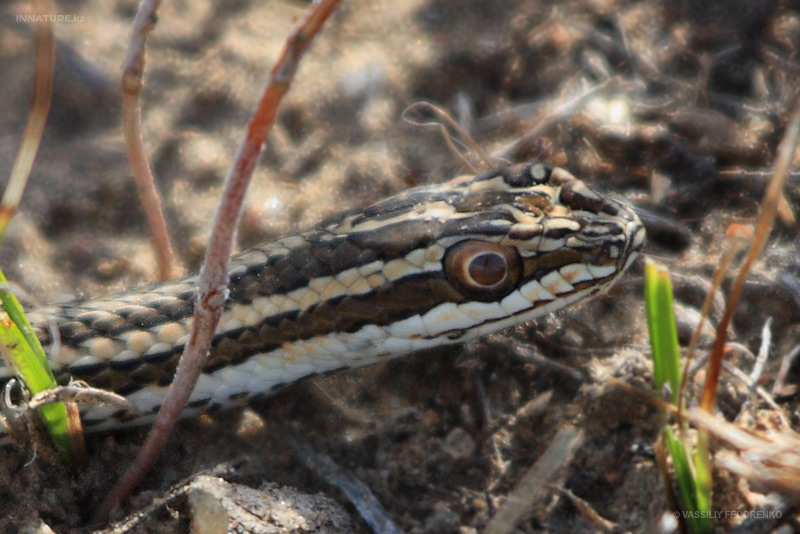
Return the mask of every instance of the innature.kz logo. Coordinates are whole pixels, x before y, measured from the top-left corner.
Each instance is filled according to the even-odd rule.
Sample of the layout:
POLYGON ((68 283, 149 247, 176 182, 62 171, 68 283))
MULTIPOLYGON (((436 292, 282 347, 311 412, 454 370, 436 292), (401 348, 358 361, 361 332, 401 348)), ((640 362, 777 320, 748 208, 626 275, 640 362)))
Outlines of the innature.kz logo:
POLYGON ((85 16, 77 15, 16 15, 16 22, 35 23, 45 22, 56 23, 81 23, 85 22, 85 16))

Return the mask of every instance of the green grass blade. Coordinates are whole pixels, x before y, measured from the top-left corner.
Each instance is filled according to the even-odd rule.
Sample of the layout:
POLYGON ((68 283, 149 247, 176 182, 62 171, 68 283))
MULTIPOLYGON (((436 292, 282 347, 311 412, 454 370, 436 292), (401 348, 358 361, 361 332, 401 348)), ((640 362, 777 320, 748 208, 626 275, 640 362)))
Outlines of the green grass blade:
POLYGON ((712 475, 711 458, 709 448, 709 436, 707 430, 703 429, 698 429, 698 441, 692 457, 694 468, 695 493, 698 510, 711 510, 712 504, 712 490, 713 484, 712 475))
POLYGON ((710 501, 707 506, 701 506, 698 497, 699 495, 697 481, 689 458, 682 442, 676 438, 670 428, 666 427, 664 431, 665 441, 673 462, 678 487, 684 507, 687 512, 686 518, 690 531, 694 534, 703 534, 713 532, 710 510, 710 501))
MULTIPOLYGON (((0 269, 0 304, 7 315, 7 320, 0 321, 0 349, 11 367, 15 370, 32 395, 54 388, 57 384, 42 347, 34 333, 30 324, 17 298, 7 288, 7 280, 0 269)), ((69 463, 70 455, 70 446, 66 408, 63 403, 55 403, 38 408, 47 430, 51 436, 62 460, 69 463)))
MULTIPOLYGON (((654 366, 654 382, 659 395, 664 384, 669 384, 672 404, 679 405, 680 400, 681 370, 677 331, 673 308, 672 287, 668 269, 647 259, 645 266, 645 300, 654 366)), ((690 531, 694 534, 704 534, 713 531, 711 516, 711 491, 712 481, 708 450, 708 436, 704 431, 700 431, 696 450, 676 437, 669 426, 664 427, 664 440, 671 458, 682 506, 687 513, 685 517, 690 531)))
POLYGON ((681 377, 680 357, 675 319, 673 309, 672 287, 668 268, 646 259, 645 266, 645 300, 648 326, 654 363, 654 376, 656 388, 660 395, 664 383, 668 383, 671 391, 671 401, 677 405, 679 400, 681 377))

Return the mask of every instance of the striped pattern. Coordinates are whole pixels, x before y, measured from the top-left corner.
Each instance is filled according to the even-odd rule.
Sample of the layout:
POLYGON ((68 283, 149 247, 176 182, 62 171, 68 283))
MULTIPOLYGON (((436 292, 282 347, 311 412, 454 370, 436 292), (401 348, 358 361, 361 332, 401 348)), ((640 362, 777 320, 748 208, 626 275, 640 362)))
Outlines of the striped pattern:
MULTIPOLYGON (((618 201, 598 195, 566 171, 537 163, 512 166, 478 176, 463 176, 441 185, 413 189, 363 209, 343 213, 306 230, 243 252, 230 260, 230 295, 206 366, 185 415, 239 404, 252 396, 266 394, 308 377, 372 363, 420 349, 466 340, 547 314, 605 290, 630 265, 644 240, 644 228, 631 209, 618 201), (508 252, 518 263, 501 290, 472 294, 458 273, 447 266, 448 251, 466 240, 492 244, 508 252)), ((74 378, 125 395, 137 411, 124 413, 109 407, 91 407, 83 414, 86 427, 99 429, 147 422, 160 405, 190 331, 196 281, 195 275, 139 291, 71 302, 30 314, 39 338, 49 346, 48 318, 54 318, 62 339, 61 350, 49 357, 60 382, 74 378)), ((0 366, 0 383, 11 376, 10 369, 0 366)))

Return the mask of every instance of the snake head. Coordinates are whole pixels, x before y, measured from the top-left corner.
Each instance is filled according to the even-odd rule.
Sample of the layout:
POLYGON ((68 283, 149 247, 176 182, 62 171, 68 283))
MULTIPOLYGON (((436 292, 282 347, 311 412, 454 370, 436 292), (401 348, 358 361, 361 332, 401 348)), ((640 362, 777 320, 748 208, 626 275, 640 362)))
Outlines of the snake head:
POLYGON ((517 165, 468 179, 457 179, 451 184, 461 195, 453 198, 451 219, 443 224, 439 242, 448 244, 443 261, 446 279, 463 297, 484 302, 509 298, 518 300, 518 308, 525 305, 537 307, 570 299, 573 295, 594 294, 608 287, 633 261, 645 238, 644 227, 632 209, 620 201, 603 196, 589 189, 585 184, 563 169, 534 163, 517 165))
POLYGON ((567 171, 538 163, 514 165, 477 176, 462 176, 443 184, 410 190, 341 219, 328 229, 343 234, 361 250, 371 251, 378 274, 369 299, 385 316, 392 337, 462 340, 517 324, 562 308, 607 290, 633 261, 645 238, 644 227, 634 211, 623 202, 596 193, 567 171))

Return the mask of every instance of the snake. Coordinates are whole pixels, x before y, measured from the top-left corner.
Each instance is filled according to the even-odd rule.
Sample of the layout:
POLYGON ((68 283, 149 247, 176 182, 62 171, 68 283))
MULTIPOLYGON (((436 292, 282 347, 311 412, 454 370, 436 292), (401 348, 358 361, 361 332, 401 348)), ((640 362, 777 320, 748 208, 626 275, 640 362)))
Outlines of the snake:
MULTIPOLYGON (((514 164, 480 174, 460 176, 444 183, 410 189, 361 209, 343 212, 306 229, 233 255, 229 265, 229 293, 205 365, 182 416, 191 416, 244 404, 253 397, 266 396, 308 378, 373 364, 427 348, 462 342, 523 323, 605 292, 631 265, 645 241, 645 227, 626 201, 597 193, 565 169, 536 162, 514 164)), ((59 384, 77 380, 124 396, 130 407, 95 405, 81 408, 86 430, 114 429, 151 422, 164 399, 190 333, 199 275, 193 275, 117 294, 75 300, 34 310, 28 315, 59 384)), ((0 387, 14 376, 12 368, 0 363, 0 387)))

